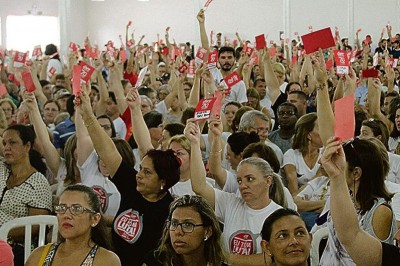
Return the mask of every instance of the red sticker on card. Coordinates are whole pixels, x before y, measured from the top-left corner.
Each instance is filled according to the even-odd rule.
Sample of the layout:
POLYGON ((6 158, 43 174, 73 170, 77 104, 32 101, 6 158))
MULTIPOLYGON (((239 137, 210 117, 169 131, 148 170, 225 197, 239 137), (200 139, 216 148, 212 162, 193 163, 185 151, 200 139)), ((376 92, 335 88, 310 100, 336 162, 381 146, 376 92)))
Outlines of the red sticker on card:
POLYGON ((229 245, 230 253, 244 255, 250 255, 255 253, 256 246, 256 242, 255 238, 251 232, 252 231, 244 230, 240 230, 242 231, 238 231, 231 235, 229 241, 229 245))
POLYGON ((241 81, 241 79, 239 75, 235 70, 234 72, 224 78, 224 80, 228 87, 228 90, 226 91, 226 95, 228 95, 233 86, 234 86, 241 81))
POLYGON ((214 51, 214 52, 209 53, 208 57, 208 61, 207 61, 209 69, 211 67, 215 67, 217 66, 218 56, 218 51, 214 51))
POLYGON ((131 244, 135 243, 141 235, 143 228, 143 224, 142 217, 138 211, 131 209, 125 211, 118 215, 114 222, 114 229, 115 233, 119 235, 122 239, 131 244))
POLYGON ((51 67, 48 72, 48 74, 51 78, 55 73, 56 71, 55 67, 51 67))
POLYGON ((197 53, 196 52, 195 62, 198 64, 200 64, 204 62, 205 57, 207 53, 207 50, 205 48, 199 47, 197 53))
POLYGON ((334 50, 334 55, 336 66, 336 73, 339 75, 344 75, 349 73, 349 61, 347 53, 343 51, 339 50, 334 50))
POLYGON ((27 53, 18 52, 18 50, 15 54, 14 59, 14 67, 18 68, 23 66, 23 64, 24 66, 27 58, 27 53))
POLYGON ((89 81, 91 76, 95 70, 94 67, 90 66, 90 65, 83 61, 82 60, 79 64, 79 65, 81 68, 81 75, 80 75, 82 80, 86 83, 89 81))

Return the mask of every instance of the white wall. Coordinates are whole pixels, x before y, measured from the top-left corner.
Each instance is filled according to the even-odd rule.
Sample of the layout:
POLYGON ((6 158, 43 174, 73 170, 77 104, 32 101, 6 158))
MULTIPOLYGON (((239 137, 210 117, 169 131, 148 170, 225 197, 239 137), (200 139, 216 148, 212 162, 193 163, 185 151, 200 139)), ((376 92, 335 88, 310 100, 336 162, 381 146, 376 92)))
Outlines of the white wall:
MULTIPOLYGON (((373 0, 338 0, 333 1, 321 0, 214 0, 206 13, 206 26, 208 33, 212 30, 222 33, 232 39, 237 30, 244 39, 254 40, 254 36, 263 33, 268 34, 271 39, 278 40, 278 34, 281 29, 292 34, 297 31, 301 34, 308 33, 308 26, 312 25, 316 29, 328 26, 339 27, 342 37, 348 36, 358 28, 362 28, 362 38, 369 32, 374 40, 378 39, 382 28, 390 20, 395 34, 400 31, 400 0, 384 0, 377 2, 373 0), (286 24, 284 7, 289 3, 290 24, 286 24), (352 10, 349 4, 354 1, 354 22, 350 19, 352 10)), ((198 27, 196 15, 206 0, 151 0, 147 2, 141 2, 134 0, 106 0, 102 2, 96 2, 89 0, 0 0, 0 8, 2 39, 3 46, 5 45, 6 31, 6 15, 25 15, 34 3, 46 15, 60 15, 62 51, 66 48, 70 40, 75 42, 82 43, 85 36, 89 33, 91 40, 103 45, 110 39, 118 43, 118 34, 124 35, 126 23, 131 19, 134 25, 136 39, 142 34, 146 35, 145 42, 151 42, 156 40, 157 32, 163 38, 165 27, 171 26, 170 36, 178 42, 192 41, 198 45, 199 41, 198 27)))

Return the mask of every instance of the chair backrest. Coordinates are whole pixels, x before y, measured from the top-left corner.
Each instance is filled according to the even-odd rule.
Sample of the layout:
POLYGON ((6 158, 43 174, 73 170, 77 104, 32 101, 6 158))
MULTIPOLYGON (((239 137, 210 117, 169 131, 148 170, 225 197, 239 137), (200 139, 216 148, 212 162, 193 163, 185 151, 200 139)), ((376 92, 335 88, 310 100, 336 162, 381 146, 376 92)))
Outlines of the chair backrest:
POLYGON ((325 227, 318 230, 314 233, 313 232, 313 237, 311 245, 311 266, 318 266, 319 264, 319 260, 320 256, 319 255, 319 251, 321 240, 326 239, 328 236, 328 229, 329 228, 325 227))
POLYGON ((42 246, 45 244, 46 236, 46 230, 47 226, 52 226, 52 235, 51 242, 57 242, 58 226, 57 216, 47 215, 33 215, 35 216, 30 216, 18 218, 9 221, 3 224, 0 228, 0 239, 7 240, 8 234, 11 229, 21 227, 25 227, 24 255, 24 261, 25 263, 31 253, 31 248, 32 240, 31 242, 32 226, 35 225, 39 225, 38 246, 42 246))

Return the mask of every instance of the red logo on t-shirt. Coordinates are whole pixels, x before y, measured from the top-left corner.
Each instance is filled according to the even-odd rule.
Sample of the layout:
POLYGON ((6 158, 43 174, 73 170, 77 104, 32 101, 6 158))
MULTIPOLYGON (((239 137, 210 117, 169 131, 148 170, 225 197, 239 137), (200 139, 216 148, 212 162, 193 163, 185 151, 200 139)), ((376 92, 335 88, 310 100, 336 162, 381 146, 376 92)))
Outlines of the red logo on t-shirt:
POLYGON ((100 200, 101 204, 101 209, 104 214, 106 210, 107 210, 109 202, 109 196, 104 188, 100 186, 94 185, 96 186, 92 186, 92 188, 97 194, 100 200))
POLYGON ((142 218, 137 211, 130 209, 125 211, 118 215, 118 216, 114 222, 114 231, 122 238, 129 243, 132 244, 136 242, 140 236, 143 228, 142 218))
POLYGON ((246 255, 250 255, 255 253, 255 240, 253 237, 252 233, 249 231, 239 231, 235 233, 234 232, 230 238, 229 244, 231 253, 235 254, 246 255))

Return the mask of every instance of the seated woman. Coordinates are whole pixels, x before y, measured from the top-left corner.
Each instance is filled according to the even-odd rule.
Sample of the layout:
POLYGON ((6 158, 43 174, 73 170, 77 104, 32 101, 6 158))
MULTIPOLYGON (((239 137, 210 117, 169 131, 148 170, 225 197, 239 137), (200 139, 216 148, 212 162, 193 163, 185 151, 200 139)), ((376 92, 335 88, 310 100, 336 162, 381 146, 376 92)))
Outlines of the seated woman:
POLYGON ((145 260, 144 265, 150 266, 165 265, 180 265, 184 266, 199 265, 221 265, 225 259, 221 239, 221 232, 218 221, 213 209, 202 197, 186 195, 176 199, 171 205, 167 221, 163 233, 160 245, 156 251, 150 252, 145 260))
MULTIPOLYGON (((320 150, 323 146, 319 134, 319 130, 316 113, 310 113, 302 116, 297 122, 295 128, 295 132, 293 139, 292 149, 290 149, 284 154, 283 165, 282 165, 287 182, 288 188, 292 195, 296 195, 300 187, 315 177, 320 176, 320 173, 317 173, 320 167, 318 160, 320 157, 320 150)), ((318 209, 324 206, 325 202, 320 202, 320 205, 313 209, 318 209)))
MULTIPOLYGON (((121 203, 113 223, 112 240, 116 251, 123 265, 142 265, 142 260, 146 253, 156 247, 161 236, 164 223, 168 216, 168 208, 173 199, 168 189, 178 182, 180 161, 171 150, 164 151, 151 149, 145 153, 140 166, 140 171, 136 173, 133 167, 127 163, 118 151, 113 142, 102 128, 96 119, 91 108, 88 94, 84 88, 76 103, 77 112, 81 114, 94 147, 121 195, 121 203)), ((140 97, 133 88, 127 95, 127 102, 132 113, 136 100, 140 97)))
MULTIPOLYGON (((39 153, 33 148, 35 144, 35 134, 31 126, 14 125, 7 128, 3 134, 4 160, 0 160, 0 228, 4 223, 17 218, 36 215, 45 215, 50 214, 52 208, 51 193, 50 186, 44 175, 46 168, 39 153)), ((15 255, 15 265, 23 265, 23 254, 16 253, 21 251, 18 243, 23 243, 25 228, 15 228, 9 232, 9 241, 13 248, 15 255)), ((39 227, 35 229, 34 233, 38 232, 39 227)))
POLYGON ((228 254, 227 262, 239 265, 258 265, 263 263, 263 257, 261 253, 260 239, 258 235, 261 230, 263 221, 274 211, 282 207, 274 202, 270 197, 269 192, 272 182, 273 171, 269 164, 264 160, 259 158, 248 158, 240 162, 237 168, 237 179, 241 196, 240 198, 234 194, 215 189, 207 185, 205 175, 205 170, 201 158, 200 142, 201 134, 199 126, 192 120, 188 120, 185 130, 185 135, 191 142, 191 158, 190 165, 193 191, 207 200, 216 212, 216 216, 224 225, 223 239, 225 248, 228 254))
POLYGON ((308 232, 304 221, 296 211, 289 209, 279 209, 270 215, 264 222, 261 233, 262 240, 261 244, 263 251, 266 265, 287 266, 308 266, 307 260, 310 253, 312 236, 308 232))
POLYGON ((58 225, 61 242, 50 244, 36 248, 28 259, 26 265, 58 265, 62 264, 67 265, 121 265, 117 255, 106 249, 110 249, 110 243, 106 229, 106 225, 101 213, 101 203, 96 193, 89 187, 82 185, 72 185, 65 189, 60 198, 59 204, 54 207, 58 220, 58 225))

